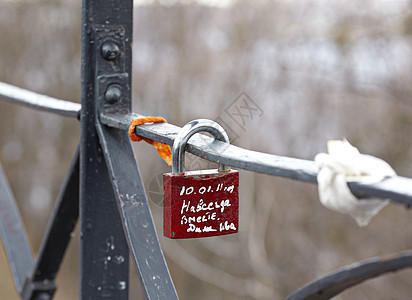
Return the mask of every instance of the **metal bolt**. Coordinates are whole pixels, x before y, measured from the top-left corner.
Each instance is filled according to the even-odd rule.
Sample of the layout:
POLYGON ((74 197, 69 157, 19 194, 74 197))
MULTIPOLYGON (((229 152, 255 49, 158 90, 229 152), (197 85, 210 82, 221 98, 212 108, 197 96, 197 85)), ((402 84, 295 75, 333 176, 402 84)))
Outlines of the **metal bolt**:
POLYGON ((111 41, 108 41, 103 44, 101 48, 101 54, 105 60, 114 60, 120 54, 120 50, 118 45, 115 43, 111 41))
POLYGON ((105 93, 105 97, 106 101, 112 104, 120 100, 122 95, 122 90, 120 86, 118 85, 110 85, 106 91, 105 93))

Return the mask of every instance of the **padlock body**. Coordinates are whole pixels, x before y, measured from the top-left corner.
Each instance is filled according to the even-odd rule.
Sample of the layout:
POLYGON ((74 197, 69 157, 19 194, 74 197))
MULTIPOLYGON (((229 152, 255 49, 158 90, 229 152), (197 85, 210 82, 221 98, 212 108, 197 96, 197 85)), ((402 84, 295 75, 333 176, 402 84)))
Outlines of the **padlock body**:
POLYGON ((219 172, 215 170, 191 171, 180 174, 167 173, 163 175, 163 184, 164 194, 163 198, 164 220, 163 224, 165 236, 174 239, 198 238, 224 235, 238 233, 239 217, 239 198, 238 194, 239 178, 239 173, 235 170, 231 170, 227 172, 219 172))

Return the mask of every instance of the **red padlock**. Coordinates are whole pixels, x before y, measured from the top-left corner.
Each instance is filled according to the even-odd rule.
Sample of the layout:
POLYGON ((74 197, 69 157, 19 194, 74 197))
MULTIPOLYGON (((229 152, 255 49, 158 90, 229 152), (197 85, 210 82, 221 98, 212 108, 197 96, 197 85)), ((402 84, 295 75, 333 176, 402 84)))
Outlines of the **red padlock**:
POLYGON ((163 199, 164 215, 163 225, 165 237, 176 239, 207 237, 238 233, 239 217, 239 198, 238 194, 239 174, 237 170, 231 170, 224 165, 219 164, 219 169, 184 172, 184 151, 187 141, 197 132, 207 132, 213 135, 216 139, 229 143, 229 139, 223 128, 218 124, 210 120, 201 119, 188 122, 176 136, 172 150, 172 173, 163 174, 163 183, 164 195, 163 199))

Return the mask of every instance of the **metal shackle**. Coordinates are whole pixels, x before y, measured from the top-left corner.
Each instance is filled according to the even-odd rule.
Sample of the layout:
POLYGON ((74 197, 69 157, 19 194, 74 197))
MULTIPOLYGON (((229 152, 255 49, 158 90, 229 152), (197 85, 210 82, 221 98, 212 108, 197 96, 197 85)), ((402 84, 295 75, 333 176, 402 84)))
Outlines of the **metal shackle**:
MULTIPOLYGON (((194 134, 201 132, 207 132, 214 136, 216 140, 223 141, 221 142, 229 143, 229 139, 224 129, 217 123, 211 120, 205 119, 198 119, 190 122, 185 125, 179 132, 174 141, 172 149, 172 173, 179 174, 184 173, 184 168, 185 148, 188 141, 194 134)), ((225 171, 229 170, 228 166, 219 163, 218 171, 225 171)))

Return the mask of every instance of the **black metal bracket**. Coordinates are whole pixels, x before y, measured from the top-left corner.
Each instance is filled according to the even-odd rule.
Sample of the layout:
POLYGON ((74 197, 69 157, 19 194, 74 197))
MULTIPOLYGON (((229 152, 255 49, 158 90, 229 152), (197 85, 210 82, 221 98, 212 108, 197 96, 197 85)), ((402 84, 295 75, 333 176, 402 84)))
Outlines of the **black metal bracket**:
POLYGON ((96 113, 117 113, 123 114, 131 112, 131 105, 130 76, 126 69, 125 61, 127 53, 125 40, 127 39, 125 29, 123 25, 93 25, 94 38, 96 70, 95 69, 96 79, 95 87, 96 89, 95 102, 97 106, 96 113))
POLYGON ((122 25, 110 25, 92 24, 93 31, 94 45, 96 50, 95 54, 98 65, 96 71, 99 73, 95 75, 105 73, 123 73, 126 69, 126 60, 125 55, 126 39, 127 39, 125 27, 122 25))
POLYGON ((100 103, 99 116, 100 113, 119 114, 124 114, 130 111, 129 99, 125 98, 130 94, 130 86, 128 85, 129 75, 126 73, 115 73, 117 74, 105 75, 100 75, 97 79, 97 103, 100 103))

